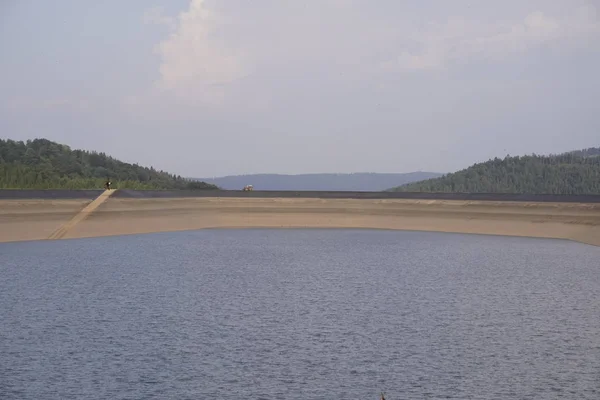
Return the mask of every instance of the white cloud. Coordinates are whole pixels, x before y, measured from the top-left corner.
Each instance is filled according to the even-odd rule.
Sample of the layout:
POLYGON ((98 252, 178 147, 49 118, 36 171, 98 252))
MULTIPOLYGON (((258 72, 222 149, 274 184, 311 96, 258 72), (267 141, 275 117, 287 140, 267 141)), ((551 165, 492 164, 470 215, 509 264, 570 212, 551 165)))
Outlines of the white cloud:
POLYGON ((410 70, 425 71, 464 65, 483 60, 501 62, 544 44, 576 39, 575 43, 581 43, 600 32, 595 6, 582 7, 573 0, 537 1, 526 5, 516 0, 503 3, 501 16, 481 9, 473 10, 457 0, 456 7, 438 7, 431 13, 428 4, 382 0, 376 8, 372 2, 355 0, 320 0, 301 2, 264 1, 253 3, 208 2, 204 0, 191 0, 187 9, 173 19, 164 15, 160 9, 148 10, 145 20, 173 26, 168 36, 155 47, 160 59, 158 82, 146 92, 129 97, 124 103, 127 108, 135 108, 143 115, 145 108, 175 113, 170 115, 225 110, 229 113, 265 112, 271 105, 293 100, 293 93, 301 92, 304 85, 316 87, 312 93, 323 95, 328 91, 368 85, 370 80, 376 85, 384 81, 389 85, 388 76, 378 72, 410 70))
POLYGON ((217 32, 220 22, 219 16, 206 7, 203 0, 192 0, 188 10, 178 16, 176 30, 166 39, 158 44, 156 51, 161 57, 159 89, 185 89, 191 86, 197 89, 209 85, 218 85, 228 83, 244 76, 247 72, 240 53, 229 47, 217 37, 217 32))
MULTIPOLYGON (((468 7, 456 7, 464 16, 439 15, 437 20, 427 20, 429 6, 400 5, 388 2, 374 8, 371 2, 352 0, 320 0, 317 8, 313 2, 269 2, 268 9, 259 2, 252 5, 241 3, 233 7, 226 3, 215 3, 209 8, 205 0, 191 0, 189 8, 176 19, 176 27, 169 37, 157 45, 157 52, 161 58, 159 88, 197 91, 209 85, 230 83, 254 71, 266 68, 287 69, 300 69, 309 65, 318 65, 342 68, 349 74, 352 69, 376 71, 380 66, 385 70, 403 69, 426 70, 485 59, 497 60, 512 54, 518 54, 544 44, 596 35, 600 32, 597 9, 592 3, 577 2, 573 0, 537 1, 528 12, 522 3, 507 1, 501 18, 470 11, 468 7)), ((172 21, 155 9, 147 13, 150 20, 172 21)))
POLYGON ((130 95, 121 100, 121 105, 125 111, 137 117, 148 119, 173 120, 186 119, 201 112, 208 113, 218 112, 223 106, 227 97, 228 85, 243 78, 248 72, 248 64, 240 52, 222 37, 223 26, 228 18, 207 7, 204 0, 191 0, 188 9, 182 12, 176 17, 164 16, 161 9, 155 8, 146 11, 143 18, 147 22, 167 24, 172 28, 168 36, 155 46, 155 53, 159 56, 160 62, 158 69, 159 77, 153 86, 140 93, 130 95))
POLYGON ((516 23, 507 21, 493 23, 481 23, 474 19, 452 18, 443 23, 430 23, 426 29, 415 31, 408 38, 418 44, 419 50, 408 51, 403 49, 396 58, 383 64, 384 69, 396 68, 414 70, 444 67, 454 63, 464 63, 489 58, 497 60, 510 55, 530 50, 542 44, 600 35, 600 25, 595 7, 591 5, 576 8, 569 15, 551 16, 541 11, 532 12, 516 23))

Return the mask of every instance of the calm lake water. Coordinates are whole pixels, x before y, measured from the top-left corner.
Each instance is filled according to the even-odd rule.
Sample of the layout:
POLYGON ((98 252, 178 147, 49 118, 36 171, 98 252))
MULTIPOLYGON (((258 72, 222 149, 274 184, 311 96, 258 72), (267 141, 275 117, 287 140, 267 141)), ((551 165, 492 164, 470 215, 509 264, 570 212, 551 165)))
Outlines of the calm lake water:
POLYGON ((212 230, 77 240, 0 244, 0 399, 377 399, 382 390, 388 399, 600 399, 600 248, 565 241, 428 233, 356 230, 212 230))

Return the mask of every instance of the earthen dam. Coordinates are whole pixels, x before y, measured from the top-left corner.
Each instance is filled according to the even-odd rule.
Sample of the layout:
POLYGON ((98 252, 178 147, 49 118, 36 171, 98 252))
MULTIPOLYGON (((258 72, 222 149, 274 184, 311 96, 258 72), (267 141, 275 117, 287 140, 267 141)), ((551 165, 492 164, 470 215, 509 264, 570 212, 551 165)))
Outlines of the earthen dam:
POLYGON ((117 189, 108 191, 98 190, 0 190, 0 242, 35 240, 52 240, 214 228, 358 228, 427 231, 565 239, 600 246, 600 195, 579 196, 464 193, 343 192, 249 191, 200 190, 196 191, 158 191, 117 189))

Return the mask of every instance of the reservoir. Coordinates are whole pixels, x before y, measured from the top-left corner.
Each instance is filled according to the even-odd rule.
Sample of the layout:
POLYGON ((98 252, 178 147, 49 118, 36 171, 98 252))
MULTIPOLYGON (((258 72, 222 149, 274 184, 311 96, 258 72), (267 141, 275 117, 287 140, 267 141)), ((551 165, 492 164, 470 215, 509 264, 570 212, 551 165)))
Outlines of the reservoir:
POLYGON ((401 231, 342 229, 211 229, 205 230, 52 241, 0 243, 0 399, 377 399, 382 391, 388 399, 600 399, 600 247, 561 240, 401 231))

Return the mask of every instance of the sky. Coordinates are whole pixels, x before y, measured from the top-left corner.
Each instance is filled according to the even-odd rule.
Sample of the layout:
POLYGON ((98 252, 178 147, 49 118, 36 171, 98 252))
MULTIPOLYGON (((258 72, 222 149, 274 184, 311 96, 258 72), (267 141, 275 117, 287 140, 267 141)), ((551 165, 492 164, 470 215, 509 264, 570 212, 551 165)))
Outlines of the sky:
POLYGON ((0 137, 22 140, 44 137, 80 149, 102 151, 124 161, 150 166, 192 178, 257 173, 274 173, 455 171, 496 156, 555 153, 600 145, 600 0, 139 0, 94 2, 77 0, 0 0, 0 137))

